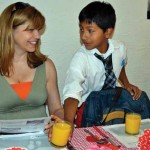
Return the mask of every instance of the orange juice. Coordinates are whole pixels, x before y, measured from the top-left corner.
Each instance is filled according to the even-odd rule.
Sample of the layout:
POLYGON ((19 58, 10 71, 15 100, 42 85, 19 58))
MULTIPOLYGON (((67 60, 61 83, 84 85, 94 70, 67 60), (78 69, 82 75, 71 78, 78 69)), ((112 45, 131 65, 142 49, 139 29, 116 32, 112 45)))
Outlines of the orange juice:
POLYGON ((71 129, 71 124, 67 123, 69 122, 62 121, 64 122, 58 122, 54 123, 53 127, 52 134, 51 142, 55 145, 60 146, 64 146, 66 145, 70 135, 71 129))
POLYGON ((133 113, 129 113, 127 114, 126 115, 125 128, 125 132, 129 134, 138 134, 139 132, 141 121, 141 116, 139 114, 133 113))

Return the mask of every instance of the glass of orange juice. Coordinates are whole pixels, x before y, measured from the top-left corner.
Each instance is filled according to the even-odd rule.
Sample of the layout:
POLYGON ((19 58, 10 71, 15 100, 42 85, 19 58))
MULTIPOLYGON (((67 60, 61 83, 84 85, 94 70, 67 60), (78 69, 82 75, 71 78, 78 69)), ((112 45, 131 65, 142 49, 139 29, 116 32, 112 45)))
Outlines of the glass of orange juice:
POLYGON ((128 113, 126 114, 125 123, 125 131, 126 133, 135 135, 139 133, 141 121, 141 115, 136 113, 128 113))
POLYGON ((70 123, 66 121, 63 121, 59 122, 55 122, 53 126, 52 131, 51 143, 57 146, 65 146, 67 144, 71 131, 71 123, 70 123))

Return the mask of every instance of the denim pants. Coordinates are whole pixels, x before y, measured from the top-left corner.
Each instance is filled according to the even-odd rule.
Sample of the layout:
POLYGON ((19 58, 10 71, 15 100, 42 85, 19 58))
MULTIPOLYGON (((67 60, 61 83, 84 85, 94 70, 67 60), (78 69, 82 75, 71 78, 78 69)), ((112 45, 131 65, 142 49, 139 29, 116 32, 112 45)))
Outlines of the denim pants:
MULTIPOLYGON (((87 127, 95 125, 101 125, 101 122, 103 118, 103 114, 107 114, 110 107, 112 103, 114 95, 116 94, 116 89, 108 89, 110 90, 95 91, 91 92, 89 96, 87 98, 85 102, 82 118, 81 128, 82 127, 87 127)), ((115 104, 114 103, 112 110, 111 108, 111 112, 117 110, 123 110, 125 113, 130 112, 138 113, 141 115, 142 119, 150 118, 150 101, 146 93, 143 90, 142 94, 138 100, 134 100, 128 91, 122 88, 122 90, 121 94, 119 98, 115 104)), ((107 124, 114 124, 123 123, 124 120, 117 120, 117 119, 112 122, 107 124)))

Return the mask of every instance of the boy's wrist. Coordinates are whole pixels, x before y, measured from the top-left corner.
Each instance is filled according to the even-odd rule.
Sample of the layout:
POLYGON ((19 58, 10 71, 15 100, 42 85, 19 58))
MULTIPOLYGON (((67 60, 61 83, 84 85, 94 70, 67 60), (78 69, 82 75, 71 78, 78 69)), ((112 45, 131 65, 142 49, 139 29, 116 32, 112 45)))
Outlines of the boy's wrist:
POLYGON ((126 89, 127 89, 131 87, 131 84, 129 83, 127 83, 122 86, 126 89))

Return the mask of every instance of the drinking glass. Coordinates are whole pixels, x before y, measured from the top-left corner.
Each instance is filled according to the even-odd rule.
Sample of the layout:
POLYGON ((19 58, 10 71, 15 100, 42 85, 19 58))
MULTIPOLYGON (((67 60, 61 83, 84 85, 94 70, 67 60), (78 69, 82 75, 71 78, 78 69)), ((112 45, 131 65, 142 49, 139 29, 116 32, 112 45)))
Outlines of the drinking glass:
POLYGON ((60 122, 55 122, 53 126, 52 131, 51 143, 57 146, 65 146, 67 143, 70 136, 71 130, 71 123, 70 123, 66 121, 62 121, 60 122))
POLYGON ((141 121, 141 115, 136 113, 128 113, 126 114, 125 123, 125 131, 126 133, 135 135, 139 133, 141 121))

